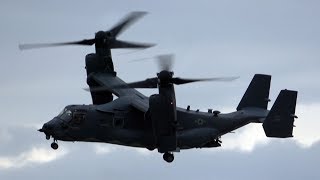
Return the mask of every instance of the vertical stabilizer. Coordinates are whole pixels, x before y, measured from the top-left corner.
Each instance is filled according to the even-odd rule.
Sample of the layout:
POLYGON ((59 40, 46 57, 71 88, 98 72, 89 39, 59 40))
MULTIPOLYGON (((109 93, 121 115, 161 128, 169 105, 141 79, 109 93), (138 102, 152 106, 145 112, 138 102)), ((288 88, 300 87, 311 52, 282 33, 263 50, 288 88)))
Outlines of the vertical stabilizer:
POLYGON ((267 109, 267 107, 269 100, 269 92, 270 88, 271 76, 270 75, 256 74, 255 74, 243 97, 242 98, 236 110, 240 110, 247 107, 254 107, 258 108, 267 109))
POLYGON ((295 114, 296 103, 297 95, 297 91, 286 90, 282 90, 278 96, 275 102, 266 118, 263 123, 263 127, 266 135, 268 137, 275 137, 282 138, 293 137, 292 133, 294 125, 293 126, 294 121, 294 118, 298 118, 295 114))

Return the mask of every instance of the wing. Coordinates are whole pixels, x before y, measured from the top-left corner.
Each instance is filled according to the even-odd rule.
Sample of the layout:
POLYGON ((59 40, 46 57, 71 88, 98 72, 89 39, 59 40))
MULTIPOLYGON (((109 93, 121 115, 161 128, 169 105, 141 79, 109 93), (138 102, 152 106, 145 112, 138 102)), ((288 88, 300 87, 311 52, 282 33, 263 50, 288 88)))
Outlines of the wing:
POLYGON ((140 99, 128 96, 123 96, 109 103, 104 104, 99 106, 97 106, 97 110, 104 112, 111 113, 115 112, 116 111, 124 111, 128 110, 128 108, 132 107, 137 110, 145 113, 148 109, 148 102, 147 104, 145 100, 140 100, 140 99))
POLYGON ((144 98, 146 97, 134 89, 130 88, 116 88, 119 87, 125 87, 128 85, 123 80, 111 73, 93 73, 89 75, 88 78, 90 78, 90 81, 93 80, 100 86, 92 88, 91 87, 90 91, 94 92, 104 91, 108 91, 114 94, 119 97, 126 96, 138 96, 142 98, 144 98))
POLYGON ((139 92, 135 89, 129 87, 127 88, 116 88, 119 87, 124 87, 129 86, 123 80, 111 73, 92 73, 87 77, 91 79, 89 80, 93 80, 98 84, 99 84, 98 88, 94 88, 89 90, 92 91, 108 91, 117 96, 120 98, 123 97, 130 97, 130 104, 135 108, 141 111, 145 112, 147 111, 149 106, 148 101, 149 103, 148 97, 145 96, 139 92))

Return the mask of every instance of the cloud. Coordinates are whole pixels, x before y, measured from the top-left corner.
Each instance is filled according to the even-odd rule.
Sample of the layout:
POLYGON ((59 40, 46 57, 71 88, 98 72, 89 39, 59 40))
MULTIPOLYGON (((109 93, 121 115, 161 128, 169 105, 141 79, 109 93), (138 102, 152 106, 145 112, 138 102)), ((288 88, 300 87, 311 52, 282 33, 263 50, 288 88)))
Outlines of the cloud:
POLYGON ((256 146, 261 145, 266 145, 269 141, 270 140, 266 137, 262 127, 261 124, 249 124, 240 130, 233 133, 227 134, 228 135, 222 137, 222 141, 223 141, 221 150, 234 150, 239 151, 250 152, 254 150, 256 146))
POLYGON ((98 155, 102 155, 111 153, 117 150, 117 147, 113 146, 115 145, 105 144, 96 144, 92 147, 94 148, 94 152, 98 155))
POLYGON ((0 129, 0 143, 2 143, 10 141, 12 138, 12 137, 9 133, 7 129, 1 128, 0 129))
POLYGON ((135 148, 135 151, 139 154, 140 154, 144 156, 149 156, 153 154, 155 152, 153 151, 157 151, 157 150, 151 151, 145 148, 135 148))
POLYGON ((40 164, 49 162, 57 159, 65 155, 69 151, 65 150, 54 151, 51 149, 40 147, 34 147, 30 150, 22 153, 16 156, 4 157, 0 157, 0 169, 18 168, 26 166, 30 164, 40 164))
POLYGON ((320 123, 319 118, 317 114, 319 112, 320 108, 320 104, 297 104, 296 114, 299 118, 295 120, 295 124, 296 126, 294 129, 294 138, 298 143, 300 145, 303 147, 309 147, 315 143, 316 142, 320 140, 320 135, 319 131, 320 123))
POLYGON ((314 168, 318 164, 320 156, 318 156, 320 147, 320 143, 312 145, 309 149, 302 148, 292 141, 272 141, 266 146, 257 146, 252 152, 248 153, 227 150, 221 151, 217 149, 209 153, 203 149, 196 149, 175 153, 175 161, 171 164, 164 162, 161 155, 154 150, 150 156, 143 156, 138 153, 132 148, 121 147, 112 153, 105 155, 98 155, 90 151, 92 146, 87 143, 71 144, 77 147, 72 152, 65 156, 60 160, 50 162, 50 164, 39 164, 9 171, 0 171, 0 179, 6 179, 17 180, 23 177, 28 177, 28 179, 59 179, 67 177, 70 179, 106 179, 145 179, 170 179, 177 176, 181 179, 209 178, 214 179, 266 179, 301 179, 304 177, 311 177, 308 179, 319 179, 320 175, 314 168))
POLYGON ((95 153, 95 154, 100 155, 104 155, 112 153, 116 153, 123 152, 123 153, 134 152, 141 155, 147 156, 152 154, 154 152, 144 148, 139 148, 123 146, 116 145, 104 143, 100 143, 102 144, 95 144, 93 145, 93 149, 95 153))

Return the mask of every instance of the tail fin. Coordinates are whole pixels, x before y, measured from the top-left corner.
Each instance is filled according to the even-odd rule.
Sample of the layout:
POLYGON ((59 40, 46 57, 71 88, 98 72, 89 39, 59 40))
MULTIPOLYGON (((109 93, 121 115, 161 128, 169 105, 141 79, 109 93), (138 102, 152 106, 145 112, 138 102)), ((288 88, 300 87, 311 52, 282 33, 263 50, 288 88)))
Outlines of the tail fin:
POLYGON ((270 75, 256 74, 255 74, 243 97, 242 98, 236 110, 240 110, 246 107, 255 107, 259 108, 266 109, 269 101, 269 92, 270 88, 271 76, 270 75))
POLYGON ((295 111, 297 95, 297 91, 283 90, 282 90, 278 96, 275 102, 265 120, 263 124, 263 126, 265 133, 267 137, 275 137, 282 138, 293 137, 293 134, 292 136, 294 118, 298 118, 295 115, 295 111))

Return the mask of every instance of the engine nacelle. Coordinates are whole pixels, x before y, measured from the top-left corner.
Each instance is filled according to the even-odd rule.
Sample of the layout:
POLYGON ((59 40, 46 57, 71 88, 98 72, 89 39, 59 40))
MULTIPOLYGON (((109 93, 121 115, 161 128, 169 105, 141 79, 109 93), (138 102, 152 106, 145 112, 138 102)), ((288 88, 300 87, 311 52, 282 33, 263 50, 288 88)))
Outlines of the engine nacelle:
POLYGON ((175 128, 172 124, 176 121, 175 117, 175 113, 171 103, 169 102, 168 101, 166 97, 158 94, 156 94, 149 97, 149 104, 150 116, 153 123, 154 132, 158 135, 162 136, 171 135, 175 133, 175 128))
POLYGON ((174 108, 172 103, 164 96, 159 94, 154 94, 156 95, 152 95, 149 99, 149 107, 150 115, 153 127, 154 136, 155 136, 158 147, 158 151, 162 153, 165 152, 175 151, 177 148, 177 144, 176 129, 175 125, 176 119, 176 113, 175 108, 174 108))
MULTIPOLYGON (((88 84, 90 88, 98 87, 100 86, 94 79, 90 78, 90 74, 96 72, 106 72, 115 73, 113 69, 113 64, 111 58, 109 60, 108 57, 102 57, 92 53, 93 54, 88 54, 85 59, 86 61, 87 80, 87 84, 88 84)), ((113 96, 111 92, 107 91, 98 91, 94 92, 91 92, 92 100, 93 104, 104 104, 112 101, 113 100, 113 96)))
POLYGON ((86 67, 87 75, 88 75, 93 72, 114 72, 114 69, 112 60, 110 56, 105 56, 105 57, 97 55, 98 54, 90 53, 92 54, 87 54, 85 58, 86 63, 86 67))

